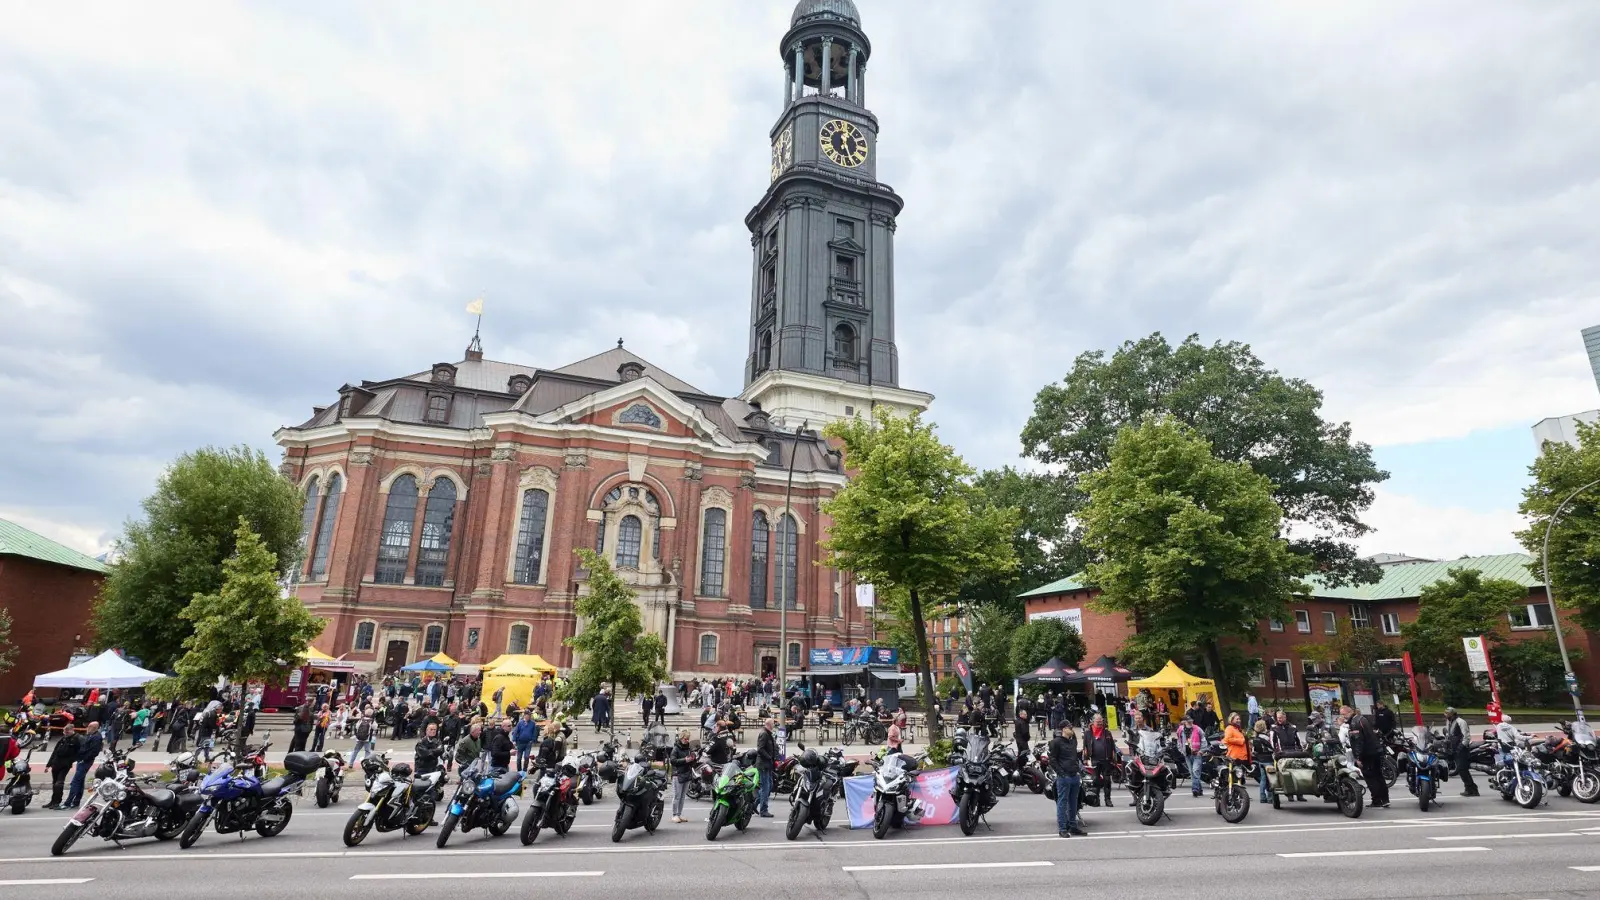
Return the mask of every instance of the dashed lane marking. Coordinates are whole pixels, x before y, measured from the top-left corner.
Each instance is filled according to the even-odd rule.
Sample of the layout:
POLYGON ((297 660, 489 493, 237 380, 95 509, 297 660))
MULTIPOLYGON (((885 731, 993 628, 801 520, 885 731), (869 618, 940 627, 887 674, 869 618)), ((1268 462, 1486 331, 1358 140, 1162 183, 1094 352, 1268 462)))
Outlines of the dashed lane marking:
POLYGON ((1281 858, 1309 858, 1422 854, 1456 852, 1483 852, 1489 849, 1485 847, 1471 846, 1464 847, 1452 846, 1449 847, 1398 848, 1367 850, 1325 851, 1283 853, 1275 854, 1281 858))

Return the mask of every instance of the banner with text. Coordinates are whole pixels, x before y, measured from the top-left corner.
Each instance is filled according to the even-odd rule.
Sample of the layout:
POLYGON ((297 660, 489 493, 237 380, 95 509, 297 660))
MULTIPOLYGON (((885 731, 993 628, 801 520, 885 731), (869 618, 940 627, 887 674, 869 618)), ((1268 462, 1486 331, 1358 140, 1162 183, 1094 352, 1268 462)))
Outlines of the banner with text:
MULTIPOLYGON (((958 771, 957 766, 914 773, 910 791, 911 807, 903 823, 906 827, 917 826, 949 825, 956 821, 957 807, 951 793, 958 771)), ((843 779, 851 828, 869 828, 873 826, 875 809, 874 794, 874 775, 863 775, 843 779)))

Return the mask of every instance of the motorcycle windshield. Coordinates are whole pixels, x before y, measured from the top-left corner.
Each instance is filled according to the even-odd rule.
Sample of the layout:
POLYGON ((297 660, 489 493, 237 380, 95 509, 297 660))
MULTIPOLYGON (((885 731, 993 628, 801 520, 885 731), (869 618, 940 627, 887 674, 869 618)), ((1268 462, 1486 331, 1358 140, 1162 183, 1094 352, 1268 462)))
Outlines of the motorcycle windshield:
POLYGON ((1417 748, 1424 751, 1428 750, 1432 742, 1432 735, 1428 728, 1424 726, 1419 725, 1412 728, 1412 740, 1417 748))
POLYGON ((645 770, 641 764, 635 762, 628 767, 620 783, 620 790, 624 792, 631 792, 638 780, 645 770))
POLYGON ((1593 730, 1587 720, 1581 720, 1572 724, 1572 735, 1575 743, 1586 746, 1594 746, 1597 741, 1593 730))
POLYGON ((989 738, 981 735, 970 740, 966 758, 968 762, 979 763, 986 761, 990 749, 989 738))
POLYGON ((1163 742, 1161 733, 1156 731, 1140 730, 1138 734, 1138 748, 1141 756, 1157 757, 1161 755, 1163 742))

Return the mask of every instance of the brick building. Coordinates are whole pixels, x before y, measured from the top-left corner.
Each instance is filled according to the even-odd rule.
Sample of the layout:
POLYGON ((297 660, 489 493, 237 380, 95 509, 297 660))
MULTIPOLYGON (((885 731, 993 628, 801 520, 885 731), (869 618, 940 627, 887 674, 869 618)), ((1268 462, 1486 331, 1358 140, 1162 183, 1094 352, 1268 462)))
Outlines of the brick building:
MULTIPOLYGON (((1532 558, 1522 553, 1436 561, 1404 556, 1375 557, 1383 573, 1379 583, 1352 587, 1328 587, 1311 578, 1312 592, 1290 604, 1289 620, 1258 622, 1259 642, 1244 646, 1244 651, 1262 663, 1261 675, 1256 681, 1263 699, 1298 700, 1304 678, 1328 667, 1307 656, 1303 645, 1321 643, 1354 627, 1373 627, 1383 639, 1398 646, 1403 626, 1416 618, 1419 596, 1425 587, 1445 578, 1450 568, 1473 568, 1488 577, 1512 580, 1528 587, 1528 608, 1511 616, 1508 625, 1511 641, 1527 639, 1549 634, 1553 623, 1541 582, 1531 575, 1527 566, 1532 558), (1286 681, 1269 677, 1275 663, 1282 663, 1288 674, 1286 681)), ((1136 632, 1128 616, 1096 611, 1089 602, 1098 592, 1084 586, 1078 574, 1022 594, 1028 619, 1050 614, 1080 623, 1089 659, 1101 654, 1115 655, 1124 640, 1136 632)), ((1581 629, 1563 613, 1569 647, 1581 650, 1583 658, 1573 661, 1586 704, 1600 702, 1600 636, 1581 629)), ((1426 693, 1432 691, 1425 678, 1419 678, 1419 688, 1426 693)))
POLYGON ((103 563, 8 521, 0 518, 0 606, 12 615, 11 643, 18 651, 12 669, 0 674, 0 702, 10 705, 28 691, 35 675, 66 668, 74 651, 90 645, 89 617, 107 570, 103 563))
POLYGON ((929 645, 930 666, 935 683, 946 677, 957 677, 954 660, 967 650, 967 629, 965 616, 960 614, 929 620, 927 626, 929 645))
POLYGON ((771 185, 745 218, 752 252, 744 389, 733 397, 696 388, 618 345, 574 364, 551 368, 486 360, 476 337, 463 358, 411 374, 340 387, 336 401, 275 435, 285 452, 283 470, 306 496, 303 541, 308 551, 295 590, 312 611, 330 622, 317 648, 384 673, 442 650, 471 667, 505 652, 536 652, 561 668, 573 663, 563 641, 580 627, 572 608, 588 581, 573 551, 583 546, 602 552, 637 592, 646 626, 666 640, 672 676, 751 675, 774 671, 782 653, 791 672, 804 670, 810 649, 866 644, 869 623, 848 597, 849 576, 821 566, 820 542, 830 526, 819 505, 846 483, 839 456, 817 432, 827 422, 884 407, 901 412, 926 409, 932 395, 900 388, 894 332, 893 239, 902 199, 875 178, 878 120, 865 105, 864 67, 871 50, 851 0, 800 0, 782 44, 784 102, 771 132, 771 185), (786 647, 780 647, 780 601, 790 609, 786 647))

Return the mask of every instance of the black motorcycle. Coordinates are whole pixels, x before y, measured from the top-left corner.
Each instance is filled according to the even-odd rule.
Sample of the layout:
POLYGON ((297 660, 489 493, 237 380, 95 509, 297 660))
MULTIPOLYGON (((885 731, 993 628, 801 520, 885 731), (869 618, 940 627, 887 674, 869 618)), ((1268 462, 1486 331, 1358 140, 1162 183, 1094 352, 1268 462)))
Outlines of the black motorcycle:
POLYGON ((578 812, 579 800, 576 787, 577 770, 569 764, 545 766, 533 780, 534 790, 521 826, 520 837, 524 846, 533 844, 541 829, 548 828, 563 836, 568 832, 578 812))
POLYGON ((326 765, 318 774, 315 790, 315 799, 318 808, 325 808, 338 802, 345 775, 346 763, 345 757, 339 751, 328 751, 323 754, 326 765))
POLYGON ((594 752, 569 756, 568 762, 577 770, 578 797, 582 805, 589 805, 604 797, 604 785, 615 782, 618 774, 616 755, 621 746, 619 741, 612 739, 605 742, 594 752))
POLYGON ((826 830, 832 816, 835 788, 842 781, 839 774, 843 753, 842 748, 834 748, 821 755, 801 744, 797 765, 799 772, 790 800, 790 810, 786 830, 786 838, 795 841, 808 821, 818 832, 826 830))
POLYGON ((1000 744, 991 750, 991 759, 994 766, 1000 773, 1006 785, 1005 789, 998 792, 998 796, 1005 796, 1011 785, 1025 786, 1034 794, 1041 794, 1045 789, 1047 779, 1043 772, 1036 766, 1030 756, 1019 757, 1012 746, 1005 744, 1000 744))
POLYGON ((134 778, 134 762, 124 755, 113 751, 94 771, 95 782, 83 805, 62 830, 51 847, 51 856, 62 856, 85 833, 116 843, 120 848, 122 841, 152 836, 163 842, 178 837, 201 800, 198 793, 189 788, 181 792, 158 786, 155 777, 134 778))
POLYGON ((6 770, 11 776, 4 786, 3 800, 12 814, 21 814, 31 802, 35 794, 31 784, 31 763, 32 747, 20 756, 7 764, 6 770))
POLYGON ((1139 731, 1138 756, 1127 766, 1126 784, 1134 799, 1136 817, 1140 823, 1149 826, 1157 824, 1164 814, 1164 804, 1177 782, 1178 768, 1182 766, 1181 758, 1175 760, 1176 751, 1169 747, 1159 732, 1139 731))
POLYGON ((368 787, 368 797, 352 812, 343 834, 344 843, 351 847, 358 846, 375 827, 381 834, 402 829, 407 836, 420 836, 430 825, 437 805, 438 787, 444 776, 442 770, 415 777, 411 765, 404 763, 387 766, 387 752, 377 757, 367 756, 361 763, 368 787))
POLYGON ((965 747, 951 755, 951 762, 959 766, 951 797, 956 801, 960 828, 964 835, 974 834, 980 819, 996 805, 998 795, 995 787, 997 782, 1005 783, 991 762, 989 739, 980 733, 969 739, 965 747))
POLYGON ((665 773, 652 767, 644 756, 639 756, 628 766, 617 785, 619 804, 611 835, 613 843, 620 842, 626 831, 642 827, 652 834, 659 824, 664 811, 664 795, 667 785, 665 773))

